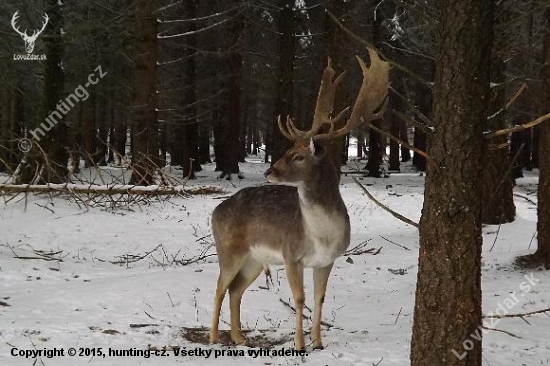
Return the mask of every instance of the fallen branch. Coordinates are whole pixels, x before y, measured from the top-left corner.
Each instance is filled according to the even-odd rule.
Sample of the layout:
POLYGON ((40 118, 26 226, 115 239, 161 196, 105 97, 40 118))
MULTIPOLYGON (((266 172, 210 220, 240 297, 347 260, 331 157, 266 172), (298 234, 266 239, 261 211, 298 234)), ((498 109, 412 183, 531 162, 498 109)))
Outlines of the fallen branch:
POLYGON ((515 338, 522 339, 521 337, 516 335, 512 333, 507 331, 494 328, 482 326, 483 329, 494 331, 501 332, 506 334, 515 338))
POLYGON ((390 243, 406 250, 410 251, 411 249, 401 244, 395 242, 381 235, 379 235, 382 239, 390 243))
POLYGON ((522 195, 517 193, 512 194, 517 197, 521 198, 534 205, 537 206, 537 202, 534 201, 528 197, 522 195))
POLYGON ((353 180, 373 202, 396 218, 404 222, 417 228, 419 228, 419 224, 394 211, 389 208, 381 203, 373 196, 368 191, 355 177, 352 177, 353 180))
MULTIPOLYGON (((290 302, 285 301, 281 298, 279 298, 280 302, 286 306, 286 307, 290 308, 293 313, 296 313, 296 309, 290 303, 290 302)), ((343 328, 336 327, 335 325, 328 323, 324 321, 321 321, 321 325, 323 325, 329 328, 333 328, 341 330, 343 328)), ((302 314, 302 318, 306 320, 311 320, 311 317, 308 316, 304 314, 302 314)))
POLYGON ((365 254, 369 254, 376 255, 380 253, 382 248, 383 247, 377 248, 379 249, 373 248, 369 248, 365 249, 371 239, 369 239, 344 252, 343 256, 360 255, 365 254))
POLYGON ((424 124, 415 120, 415 119, 407 115, 396 110, 393 110, 393 113, 404 121, 418 128, 422 131, 427 134, 433 133, 434 131, 431 127, 424 124))
POLYGON ((156 185, 148 186, 124 185, 117 184, 115 185, 103 185, 63 184, 48 184, 40 185, 24 184, 20 185, 4 184, 0 184, 0 195, 18 193, 53 193, 86 194, 109 195, 125 194, 149 196, 178 195, 215 194, 226 192, 222 188, 213 186, 208 186, 190 187, 186 188, 182 185, 174 186, 160 186, 156 185))
POLYGON ((363 45, 371 48, 376 50, 380 57, 385 61, 389 62, 391 66, 404 72, 417 81, 427 86, 431 87, 433 83, 426 80, 405 66, 390 59, 385 55, 376 47, 372 43, 367 41, 363 38, 358 35, 342 24, 342 22, 330 11, 326 11, 332 21, 355 41, 363 45))
POLYGON ((544 309, 525 313, 521 313, 502 315, 484 315, 483 318, 499 318, 497 319, 506 318, 522 318, 527 316, 531 316, 537 314, 543 313, 548 316, 549 315, 545 313, 550 311, 550 307, 544 309))
POLYGON ((433 161, 429 155, 428 155, 423 151, 413 146, 402 140, 383 130, 372 124, 367 124, 366 127, 372 129, 382 135, 386 136, 404 146, 410 150, 411 150, 419 154, 424 157, 428 160, 433 161))
POLYGON ((489 120, 493 119, 501 115, 509 109, 515 102, 524 91, 528 88, 526 83, 522 83, 520 87, 505 104, 505 106, 495 113, 487 118, 489 120))
POLYGON ((550 119, 550 112, 530 122, 524 124, 518 125, 508 128, 492 132, 487 132, 483 135, 485 139, 490 139, 498 136, 505 135, 519 131, 525 130, 533 127, 537 125, 550 119))

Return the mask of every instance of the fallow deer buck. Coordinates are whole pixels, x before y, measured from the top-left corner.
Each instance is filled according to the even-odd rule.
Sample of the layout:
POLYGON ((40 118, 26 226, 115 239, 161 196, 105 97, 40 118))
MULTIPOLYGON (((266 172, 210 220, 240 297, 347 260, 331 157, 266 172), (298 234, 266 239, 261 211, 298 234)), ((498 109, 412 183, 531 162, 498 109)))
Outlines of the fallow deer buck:
POLYGON ((242 189, 215 208, 212 219, 212 230, 217 249, 220 270, 215 297, 210 341, 215 344, 218 340, 218 326, 221 308, 225 293, 229 289, 231 320, 231 340, 237 344, 242 344, 245 340, 241 332, 240 309, 242 296, 246 289, 269 264, 284 264, 296 307, 296 328, 294 344, 297 350, 305 349, 302 321, 304 301, 303 272, 305 267, 313 267, 315 307, 312 334, 314 348, 323 348, 320 330, 323 303, 328 279, 335 260, 345 252, 350 242, 350 225, 348 213, 339 191, 337 172, 319 141, 328 141, 344 135, 361 124, 381 117, 387 104, 389 63, 381 61, 376 52, 369 48, 371 65, 369 69, 358 56, 357 58, 363 74, 363 82, 353 109, 344 127, 335 130, 335 124, 346 116, 349 106, 332 119, 336 89, 344 74, 334 79, 335 73, 329 60, 323 74, 311 129, 307 131, 300 131, 289 117, 286 122, 286 130, 279 117, 279 128, 284 136, 296 143, 265 174, 269 182, 288 182, 296 185, 269 185, 242 189), (318 133, 323 125, 330 125, 329 131, 318 133))

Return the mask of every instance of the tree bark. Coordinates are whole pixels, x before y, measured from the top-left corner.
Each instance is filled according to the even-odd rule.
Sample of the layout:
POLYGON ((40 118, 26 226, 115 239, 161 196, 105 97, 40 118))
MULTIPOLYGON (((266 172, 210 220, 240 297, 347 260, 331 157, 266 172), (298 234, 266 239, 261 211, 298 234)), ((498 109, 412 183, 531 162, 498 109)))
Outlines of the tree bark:
POLYGON ((439 7, 441 14, 438 26, 438 52, 436 63, 433 116, 436 131, 430 137, 428 152, 431 157, 426 178, 425 197, 420 224, 420 250, 411 353, 411 366, 432 366, 436 365, 455 366, 480 366, 482 361, 481 327, 481 249, 482 245, 481 214, 482 191, 478 181, 482 168, 479 162, 482 156, 483 142, 483 127, 486 120, 489 88, 489 69, 492 32, 493 0, 443 0, 439 7), (478 339, 469 336, 474 333, 478 339))

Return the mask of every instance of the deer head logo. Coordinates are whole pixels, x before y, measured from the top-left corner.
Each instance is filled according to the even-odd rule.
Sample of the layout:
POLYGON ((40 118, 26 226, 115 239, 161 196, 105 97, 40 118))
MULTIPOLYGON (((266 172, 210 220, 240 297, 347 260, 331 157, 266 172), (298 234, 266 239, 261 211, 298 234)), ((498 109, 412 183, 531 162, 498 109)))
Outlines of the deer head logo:
POLYGON ((23 39, 25 43, 26 53, 32 53, 34 48, 36 39, 43 31, 48 23, 49 19, 47 14, 44 15, 44 22, 42 27, 39 31, 35 29, 30 37, 27 33, 27 30, 21 32, 16 24, 16 22, 19 16, 17 10, 12 18, 11 24, 13 28, 23 39))

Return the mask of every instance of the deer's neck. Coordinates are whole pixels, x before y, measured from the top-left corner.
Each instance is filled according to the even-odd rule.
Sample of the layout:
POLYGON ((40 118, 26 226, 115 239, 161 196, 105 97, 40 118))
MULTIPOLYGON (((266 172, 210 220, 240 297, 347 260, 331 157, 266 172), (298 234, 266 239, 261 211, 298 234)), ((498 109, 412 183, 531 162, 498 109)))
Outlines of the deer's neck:
POLYGON ((327 161, 323 161, 317 169, 313 169, 312 176, 298 187, 298 191, 300 199, 300 206, 303 208, 312 207, 312 206, 325 209, 329 211, 334 212, 345 210, 345 208, 339 189, 339 184, 337 174, 331 163, 327 161))
POLYGON ((324 167, 320 169, 312 169, 316 172, 312 179, 300 185, 298 189, 305 239, 301 261, 307 267, 324 267, 333 262, 338 257, 343 254, 349 245, 349 236, 350 226, 347 211, 339 191, 338 181, 335 170, 331 167, 331 163, 327 163, 328 167, 324 167))

